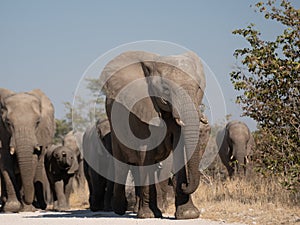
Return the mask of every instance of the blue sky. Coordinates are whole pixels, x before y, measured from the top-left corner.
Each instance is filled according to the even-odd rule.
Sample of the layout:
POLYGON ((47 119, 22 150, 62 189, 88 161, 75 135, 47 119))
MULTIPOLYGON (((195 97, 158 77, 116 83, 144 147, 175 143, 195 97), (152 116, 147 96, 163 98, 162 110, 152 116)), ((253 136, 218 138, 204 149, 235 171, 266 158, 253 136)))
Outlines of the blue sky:
MULTIPOLYGON (((274 22, 268 22, 249 5, 254 5, 257 1, 247 1, 235 0, 219 1, 215 0, 205 1, 190 0, 186 1, 157 0, 147 1, 130 0, 95 1, 6 1, 0 0, 0 86, 16 91, 26 91, 36 88, 42 89, 50 98, 55 106, 57 118, 62 118, 65 112, 63 102, 68 101, 72 102, 74 93, 81 77, 89 65, 98 57, 113 48, 125 43, 143 40, 160 40, 173 42, 186 47, 196 52, 211 68, 221 85, 227 105, 227 112, 233 114, 233 118, 238 119, 241 112, 234 102, 236 94, 230 82, 229 74, 235 62, 233 55, 234 49, 246 46, 246 42, 241 38, 230 33, 235 29, 244 27, 253 21, 266 38, 272 38, 281 27, 274 22)), ((300 2, 295 0, 291 3, 298 9, 300 2)), ((246 119, 251 127, 255 127, 254 123, 246 119)))

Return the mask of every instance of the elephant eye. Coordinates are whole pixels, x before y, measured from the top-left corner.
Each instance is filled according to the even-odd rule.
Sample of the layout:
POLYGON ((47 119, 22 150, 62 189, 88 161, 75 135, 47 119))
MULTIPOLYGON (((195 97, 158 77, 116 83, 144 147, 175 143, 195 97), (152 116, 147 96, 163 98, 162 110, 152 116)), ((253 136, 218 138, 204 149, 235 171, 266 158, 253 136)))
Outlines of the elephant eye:
POLYGON ((40 117, 36 122, 36 127, 38 127, 38 125, 39 125, 41 121, 40 122, 40 117))
POLYGON ((5 121, 7 125, 11 125, 11 121, 7 118, 6 117, 5 121))
POLYGON ((170 93, 170 91, 168 90, 164 90, 164 94, 167 95, 171 94, 170 93))
POLYGON ((9 118, 6 118, 5 120, 5 124, 8 126, 6 127, 13 128, 13 125, 9 118))
POLYGON ((170 90, 167 88, 169 87, 163 86, 163 94, 166 95, 170 95, 170 90))

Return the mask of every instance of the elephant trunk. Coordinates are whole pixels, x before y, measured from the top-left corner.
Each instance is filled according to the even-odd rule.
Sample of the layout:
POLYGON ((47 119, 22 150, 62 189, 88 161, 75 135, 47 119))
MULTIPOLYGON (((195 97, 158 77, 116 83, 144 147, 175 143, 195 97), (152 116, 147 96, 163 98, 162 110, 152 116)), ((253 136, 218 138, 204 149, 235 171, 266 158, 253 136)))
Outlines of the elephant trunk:
POLYGON ((245 163, 246 145, 244 144, 237 144, 233 146, 233 155, 236 160, 236 165, 237 173, 245 172, 245 163))
POLYGON ((28 129, 19 129, 16 133, 15 137, 16 145, 16 154, 20 171, 20 174, 21 178, 24 197, 23 199, 26 205, 27 204, 32 204, 32 203, 34 199, 34 179, 35 171, 37 163, 37 156, 34 152, 34 148, 36 145, 35 136, 34 132, 28 131, 28 129))
POLYGON ((183 193, 188 194, 192 194, 198 187, 200 179, 199 163, 200 159, 199 151, 200 149, 198 145, 199 143, 199 119, 198 115, 199 115, 194 103, 191 100, 189 96, 184 97, 186 98, 181 103, 180 111, 180 115, 183 122, 182 127, 184 137, 184 141, 186 157, 188 161, 186 166, 187 170, 187 179, 186 184, 182 184, 181 190, 182 188, 183 193))

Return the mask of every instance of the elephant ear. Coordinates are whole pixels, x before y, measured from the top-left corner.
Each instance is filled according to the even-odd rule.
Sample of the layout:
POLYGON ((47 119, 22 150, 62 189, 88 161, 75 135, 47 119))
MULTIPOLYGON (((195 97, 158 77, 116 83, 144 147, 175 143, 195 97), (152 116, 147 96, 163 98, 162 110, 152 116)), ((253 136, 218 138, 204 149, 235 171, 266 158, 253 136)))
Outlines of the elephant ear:
POLYGON ((70 168, 67 173, 69 174, 73 174, 77 172, 75 171, 78 171, 79 167, 78 158, 74 152, 72 153, 74 153, 73 162, 70 168))
POLYGON ((77 130, 74 134, 75 139, 78 147, 79 152, 77 153, 78 159, 79 162, 83 160, 83 152, 82 145, 83 133, 78 131, 77 130))
POLYGON ((149 95, 148 84, 146 79, 146 75, 142 67, 142 63, 147 62, 153 62, 158 55, 151 53, 139 51, 130 51, 121 54, 109 62, 105 67, 102 72, 101 77, 101 82, 104 92, 108 98, 120 103, 125 106, 128 110, 134 114, 142 121, 148 124, 159 126, 159 120, 155 120, 159 115, 153 104, 152 100, 149 95))
POLYGON ((96 124, 97 131, 100 138, 101 139, 102 139, 108 134, 111 132, 110 124, 108 120, 109 119, 104 119, 106 120, 98 120, 96 124))
POLYGON ((12 91, 4 88, 0 88, 0 108, 2 108, 4 104, 4 99, 10 96, 15 94, 16 93, 12 91))
POLYGON ((47 149, 44 160, 46 172, 55 173, 52 164, 54 160, 53 159, 53 153, 56 148, 61 147, 61 145, 52 145, 47 149))
POLYGON ((40 99, 41 109, 41 115, 40 122, 37 129, 36 135, 40 146, 46 147, 51 144, 55 133, 55 128, 54 109, 53 105, 48 97, 39 89, 35 89, 27 93, 37 97, 40 99))
POLYGON ((5 104, 4 101, 6 98, 15 94, 16 93, 12 91, 4 88, 0 88, 0 116, 1 116, 0 120, 2 120, 3 109, 5 108, 5 104))
POLYGON ((15 92, 9 90, 4 88, 0 88, 0 148, 4 147, 5 143, 6 143, 8 138, 9 138, 9 133, 8 135, 7 131, 5 127, 5 124, 2 118, 4 105, 4 99, 15 94, 15 92))
POLYGON ((247 144, 247 153, 246 151, 247 156, 249 156, 253 154, 253 151, 255 147, 256 146, 255 141, 250 131, 249 130, 250 134, 250 138, 247 144))

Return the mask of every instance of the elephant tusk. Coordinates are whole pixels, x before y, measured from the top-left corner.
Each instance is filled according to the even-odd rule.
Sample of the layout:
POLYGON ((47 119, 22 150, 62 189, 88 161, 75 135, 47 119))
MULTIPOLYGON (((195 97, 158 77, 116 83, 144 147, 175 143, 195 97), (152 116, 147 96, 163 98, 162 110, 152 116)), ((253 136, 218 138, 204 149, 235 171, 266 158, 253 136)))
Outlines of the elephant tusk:
POLYGON ((36 146, 35 149, 39 151, 41 150, 40 146, 36 146))
POLYGON ((175 119, 177 124, 181 126, 185 126, 184 122, 178 118, 175 119))
POLYGON ((233 154, 230 158, 232 160, 234 158, 233 154))
POLYGON ((167 101, 162 97, 160 97, 162 103, 166 105, 167 105, 167 101))
POLYGON ((200 120, 202 123, 207 124, 208 124, 208 120, 206 118, 202 117, 201 116, 200 120))
POLYGON ((15 148, 14 147, 10 147, 10 154, 13 155, 14 155, 15 151, 15 148))
POLYGON ((245 155, 246 163, 249 163, 249 159, 247 155, 246 157, 245 155))

